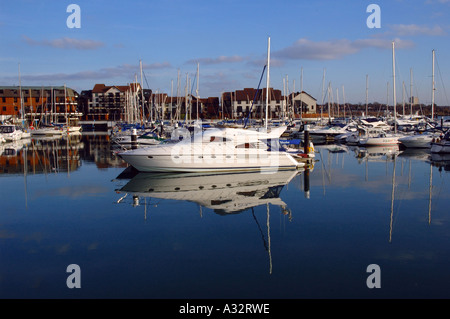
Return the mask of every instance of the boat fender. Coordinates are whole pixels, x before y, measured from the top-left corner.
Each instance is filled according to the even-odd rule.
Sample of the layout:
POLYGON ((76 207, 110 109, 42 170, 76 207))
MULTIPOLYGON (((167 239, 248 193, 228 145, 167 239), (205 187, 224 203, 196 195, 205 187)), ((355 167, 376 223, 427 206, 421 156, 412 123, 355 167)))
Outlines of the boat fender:
POLYGON ((308 148, 307 146, 307 154, 313 153, 315 152, 314 147, 312 142, 311 141, 308 148))

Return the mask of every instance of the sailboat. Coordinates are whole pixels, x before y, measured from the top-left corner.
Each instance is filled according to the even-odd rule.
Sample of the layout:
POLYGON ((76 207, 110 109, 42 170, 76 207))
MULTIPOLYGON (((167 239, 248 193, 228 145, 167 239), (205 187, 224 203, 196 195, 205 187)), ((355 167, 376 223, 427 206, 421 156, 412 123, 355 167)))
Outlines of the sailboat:
POLYGON ((80 132, 82 127, 78 124, 78 120, 76 119, 71 118, 70 115, 67 110, 67 91, 65 83, 64 85, 64 101, 65 115, 66 123, 63 127, 64 131, 68 134, 78 133, 80 132))
MULTIPOLYGON (((436 141, 442 138, 442 131, 431 127, 430 129, 424 132, 418 131, 416 134, 402 137, 398 140, 406 147, 423 148, 431 148, 431 143, 436 141)), ((435 120, 434 119, 434 97, 435 93, 434 84, 434 68, 435 52, 436 51, 432 50, 432 116, 431 121, 435 120)), ((440 147, 439 146, 439 150, 444 149, 444 147, 440 147)), ((438 147, 438 145, 435 149, 435 151, 438 147)))
MULTIPOLYGON (((389 133, 384 131, 380 131, 377 135, 373 136, 369 136, 365 138, 360 138, 359 144, 363 146, 373 146, 394 145, 399 144, 399 138, 403 136, 403 135, 397 133, 397 128, 396 123, 394 126, 394 133, 389 133)), ((395 73, 395 44, 396 43, 392 42, 392 55, 393 77, 393 100, 394 112, 394 124, 396 121, 397 114, 396 111, 396 96, 395 73)))

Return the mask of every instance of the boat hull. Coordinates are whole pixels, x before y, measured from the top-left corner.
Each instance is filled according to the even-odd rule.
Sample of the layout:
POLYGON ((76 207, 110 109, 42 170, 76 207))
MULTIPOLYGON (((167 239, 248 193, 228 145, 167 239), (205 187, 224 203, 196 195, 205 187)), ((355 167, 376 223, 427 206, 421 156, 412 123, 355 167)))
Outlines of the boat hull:
POLYGON ((133 154, 119 153, 121 158, 139 171, 144 172, 228 172, 251 171, 274 171, 288 169, 294 169, 304 166, 305 164, 296 160, 289 154, 279 154, 269 155, 265 158, 241 155, 214 155, 214 157, 201 155, 182 155, 178 156, 166 155, 131 155, 133 154))
POLYGON ((414 136, 406 137, 399 139, 400 143, 406 147, 409 148, 430 148, 433 137, 431 136, 427 136, 423 135, 425 136, 414 136))
POLYGON ((450 142, 441 142, 439 143, 431 143, 431 153, 450 153, 450 142))
POLYGON ((394 145, 399 144, 399 137, 370 137, 368 138, 364 138, 360 139, 359 144, 363 146, 375 146, 394 145))
POLYGON ((61 129, 57 128, 39 128, 41 129, 36 129, 31 132, 31 135, 34 136, 62 136, 64 132, 61 129))

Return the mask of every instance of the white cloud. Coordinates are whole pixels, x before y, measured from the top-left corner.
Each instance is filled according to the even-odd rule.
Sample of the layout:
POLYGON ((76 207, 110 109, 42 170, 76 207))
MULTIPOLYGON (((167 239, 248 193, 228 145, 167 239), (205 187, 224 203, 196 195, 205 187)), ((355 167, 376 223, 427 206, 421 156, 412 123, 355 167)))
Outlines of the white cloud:
MULTIPOLYGON (((348 55, 351 55, 357 53, 366 48, 372 48, 387 49, 392 47, 392 40, 376 38, 364 39, 360 39, 352 41, 347 39, 341 39, 317 42, 316 42, 303 38, 296 41, 293 45, 277 51, 273 53, 274 57, 289 59, 322 60, 331 60, 340 59, 348 55)), ((406 48, 414 46, 412 42, 399 39, 394 39, 397 48, 406 48)))
POLYGON ((425 3, 428 4, 439 3, 443 4, 450 3, 450 0, 426 0, 425 3))
POLYGON ((78 39, 70 38, 66 37, 57 39, 49 40, 35 40, 30 38, 26 36, 23 36, 24 41, 28 44, 34 46, 45 46, 54 48, 65 49, 89 50, 94 50, 104 46, 104 43, 99 41, 78 39))
POLYGON ((397 25, 393 25, 389 26, 392 32, 400 36, 414 36, 421 35, 434 36, 438 36, 445 35, 446 33, 442 27, 438 26, 430 27, 422 25, 411 24, 407 25, 403 24, 399 24, 397 25))
POLYGON ((186 63, 188 64, 192 64, 197 63, 209 65, 213 64, 230 63, 235 63, 244 61, 246 58, 240 56, 234 55, 236 56, 220 56, 216 58, 206 58, 192 59, 187 61, 186 63))
MULTIPOLYGON (((21 76, 23 81, 36 82, 38 83, 51 81, 52 82, 59 82, 73 80, 99 80, 103 81, 106 79, 125 77, 133 78, 139 71, 139 65, 125 64, 114 67, 103 68, 96 70, 81 71, 73 73, 58 73, 36 74, 25 74, 21 76)), ((169 62, 161 62, 163 63, 143 64, 143 70, 154 69, 160 69, 173 67, 169 62)), ((0 81, 7 83, 16 80, 16 77, 3 77, 0 81)))

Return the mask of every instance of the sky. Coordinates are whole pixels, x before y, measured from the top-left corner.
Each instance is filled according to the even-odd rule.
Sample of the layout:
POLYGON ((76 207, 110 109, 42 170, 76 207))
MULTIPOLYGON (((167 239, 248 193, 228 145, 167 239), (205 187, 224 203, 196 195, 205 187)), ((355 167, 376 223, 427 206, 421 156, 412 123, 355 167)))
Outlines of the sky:
POLYGON ((407 101, 411 94, 418 97, 421 103, 430 104, 432 99, 432 51, 435 50, 435 101, 437 105, 450 105, 450 0, 315 0, 275 0, 153 0, 149 1, 85 0, 58 1, 54 0, 0 0, 0 85, 19 85, 19 73, 21 86, 60 86, 65 84, 79 92, 92 89, 97 82, 107 85, 125 85, 136 81, 141 82, 140 61, 143 66, 143 87, 158 92, 184 96, 186 83, 193 94, 202 97, 218 97, 224 92, 253 88, 266 86, 266 72, 261 76, 267 62, 268 44, 270 38, 269 86, 286 93, 304 90, 320 102, 358 103, 375 102, 392 105, 394 101, 393 42, 395 43, 395 102, 407 101), (368 10, 370 4, 378 5, 379 10, 368 10), (79 10, 72 10, 71 4, 77 5, 79 10))

